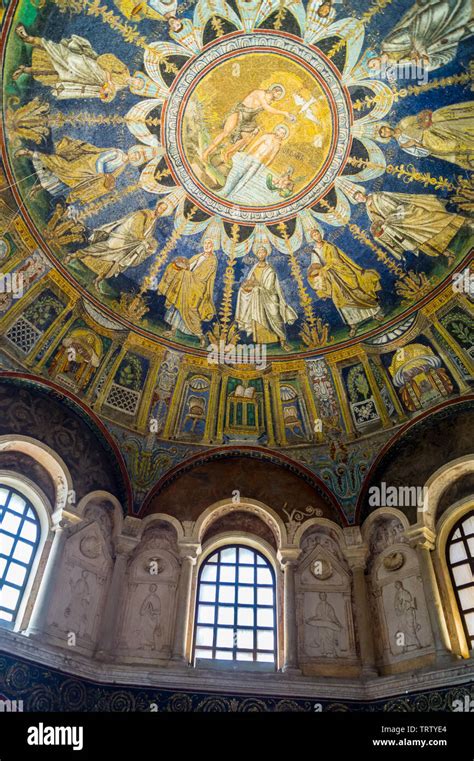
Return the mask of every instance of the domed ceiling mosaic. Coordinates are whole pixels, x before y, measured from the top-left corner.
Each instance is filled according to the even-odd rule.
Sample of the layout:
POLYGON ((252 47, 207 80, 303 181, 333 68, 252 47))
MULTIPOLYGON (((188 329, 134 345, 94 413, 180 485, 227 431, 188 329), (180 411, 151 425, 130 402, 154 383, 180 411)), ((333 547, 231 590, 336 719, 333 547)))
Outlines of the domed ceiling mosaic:
POLYGON ((466 0, 340 0, 183 0, 13 0, 2 8, 3 95, 0 262, 6 286, 0 295, 2 369, 33 374, 78 399, 103 420, 125 456, 137 494, 143 497, 159 477, 188 457, 215 445, 280 448, 323 479, 349 514, 363 474, 393 428, 469 390, 474 349, 470 315, 474 144, 471 4, 466 0))

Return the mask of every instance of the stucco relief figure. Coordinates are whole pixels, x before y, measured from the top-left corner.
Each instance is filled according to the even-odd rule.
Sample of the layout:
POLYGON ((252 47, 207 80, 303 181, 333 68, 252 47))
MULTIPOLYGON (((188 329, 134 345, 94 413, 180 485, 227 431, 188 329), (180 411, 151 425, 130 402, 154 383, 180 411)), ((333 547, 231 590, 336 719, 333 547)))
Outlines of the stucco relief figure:
POLYGON ((139 610, 140 621, 135 633, 136 641, 138 641, 138 648, 156 650, 159 645, 159 639, 162 635, 161 616, 161 601, 156 592, 157 588, 156 584, 149 585, 149 593, 145 598, 139 610))
POLYGON ((334 608, 327 600, 327 594, 322 591, 319 595, 320 601, 316 607, 314 616, 306 620, 306 624, 315 627, 316 631, 315 635, 314 644, 319 649, 322 656, 329 657, 337 657, 339 648, 340 636, 343 627, 337 616, 334 608))
POLYGON ((84 637, 86 633, 87 629, 88 614, 91 601, 91 591, 88 582, 89 573, 83 570, 81 576, 76 582, 70 581, 70 587, 71 591, 69 603, 64 611, 64 615, 66 623, 70 630, 80 637, 84 637))
POLYGON ((457 103, 434 110, 425 109, 414 115, 404 117, 394 128, 383 124, 379 131, 381 137, 385 139, 393 137, 404 151, 417 157, 425 157, 429 156, 450 162, 466 169, 472 169, 474 165, 474 101, 463 103, 457 103))
POLYGON ((402 581, 395 581, 394 609, 398 620, 398 629, 397 634, 403 634, 403 638, 402 651, 405 652, 411 649, 420 649, 422 645, 418 637, 418 632, 422 626, 417 621, 417 606, 416 599, 408 590, 404 588, 402 581))
POLYGON ((12 74, 15 80, 22 74, 31 74, 34 79, 51 88, 52 93, 57 99, 80 98, 98 98, 106 103, 112 101, 119 90, 127 86, 130 80, 130 74, 126 66, 113 54, 97 55, 89 41, 75 34, 58 42, 29 35, 21 23, 16 29, 17 35, 27 44, 33 47, 31 67, 22 65, 12 74))
POLYGON ((187 335, 199 337, 201 345, 205 346, 205 340, 203 335, 202 322, 210 320, 216 313, 213 297, 213 290, 217 267, 217 259, 214 252, 214 246, 211 239, 205 239, 202 252, 188 259, 184 257, 177 257, 168 265, 158 287, 158 292, 166 297, 166 310, 165 319, 170 328, 165 335, 175 336, 178 330, 187 335))
POLYGON ((319 546, 325 548, 330 553, 341 560, 342 560, 342 555, 338 543, 333 539, 331 537, 324 534, 316 533, 318 534, 311 534, 304 538, 302 545, 303 552, 306 554, 312 551, 315 547, 319 546))
POLYGON ((414 194, 383 191, 366 195, 358 191, 354 197, 357 202, 365 203, 368 216, 372 222, 371 231, 376 240, 384 244, 396 258, 403 259, 404 251, 411 251, 417 255, 421 252, 433 258, 442 255, 448 258, 448 264, 452 263, 454 257, 448 249, 450 242, 466 221, 464 217, 446 210, 446 202, 430 194, 414 194))
POLYGON ((404 15, 387 36, 382 44, 380 57, 371 58, 370 68, 377 69, 384 64, 422 63, 428 71, 433 71, 451 62, 456 56, 459 42, 472 34, 471 4, 470 0, 418 0, 404 15))
POLYGON ((372 554, 377 554, 390 545, 398 542, 402 542, 406 541, 402 535, 403 531, 403 526, 397 518, 389 520, 383 520, 375 527, 371 537, 370 544, 372 554))
POLYGON ((276 271, 267 261, 269 251, 264 247, 260 247, 256 253, 258 261, 250 270, 240 288, 238 294, 235 319, 239 327, 250 336, 254 342, 263 344, 279 342, 284 350, 290 350, 286 340, 285 324, 294 324, 297 318, 297 313, 286 301, 282 291, 276 271))
POLYGON ((319 230, 315 229, 312 233, 314 244, 313 261, 308 270, 308 282, 321 299, 331 299, 344 321, 350 328, 350 336, 355 335, 358 325, 372 318, 379 320, 384 319, 378 299, 377 292, 381 290, 380 281, 380 276, 375 270, 365 269, 357 264, 336 246, 324 240, 319 230))

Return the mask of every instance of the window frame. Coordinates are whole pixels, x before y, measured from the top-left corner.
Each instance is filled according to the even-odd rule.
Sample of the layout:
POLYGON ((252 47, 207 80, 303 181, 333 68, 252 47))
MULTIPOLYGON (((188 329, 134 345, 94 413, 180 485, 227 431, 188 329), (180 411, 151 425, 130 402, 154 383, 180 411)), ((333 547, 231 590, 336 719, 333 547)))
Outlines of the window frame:
POLYGON ((13 539, 13 544, 8 555, 1 553, 0 558, 7 560, 2 576, 2 581, 20 592, 14 609, 2 605, 0 599, 0 610, 12 615, 12 620, 0 619, 0 627, 5 629, 14 630, 23 606, 25 596, 30 587, 30 583, 41 543, 42 533, 41 521, 38 511, 28 495, 15 485, 4 483, 4 479, 0 479, 0 488, 7 489, 9 493, 5 504, 0 506, 0 514, 2 518, 6 512, 21 519, 15 534, 2 529, 5 534, 13 539), (5 581, 10 566, 13 562, 25 568, 26 572, 22 583, 18 584, 12 581, 5 581), (25 562, 12 556, 19 540, 31 546, 32 551, 29 561, 25 562), (34 542, 20 535, 24 525, 33 521, 27 516, 30 510, 33 514, 37 532, 34 542), (14 494, 19 497, 25 502, 25 508, 21 514, 11 509, 9 505, 14 494))
POLYGON ((461 621, 467 644, 470 651, 474 650, 474 632, 470 634, 467 622, 465 617, 466 613, 470 613, 474 614, 474 604, 471 608, 465 609, 463 608, 459 594, 459 590, 474 588, 474 581, 463 584, 458 584, 454 577, 453 569, 462 565, 468 564, 474 577, 474 553, 470 550, 467 539, 471 537, 474 541, 474 533, 466 536, 463 529, 463 524, 470 518, 474 518, 474 509, 471 509, 459 517, 450 530, 447 539, 445 547, 445 561, 448 568, 449 576, 454 594, 458 611, 461 621), (462 545, 466 553, 466 559, 462 559, 458 561, 452 562, 450 558, 450 551, 453 543, 462 545), (453 540, 454 534, 459 530, 461 538, 453 540))
POLYGON ((240 539, 233 541, 229 539, 210 549, 201 563, 197 574, 192 641, 192 663, 195 667, 206 668, 216 668, 220 667, 230 669, 276 671, 278 662, 278 614, 277 577, 273 563, 266 554, 252 544, 246 544, 240 539), (203 571, 211 565, 217 568, 215 580, 210 582, 216 589, 215 601, 200 600, 201 585, 208 583, 202 580, 203 571), (235 633, 240 630, 252 631, 253 645, 251 649, 236 644, 235 633), (258 631, 271 631, 273 635, 273 649, 259 648, 257 643, 258 631), (197 645, 198 626, 207 627, 212 630, 212 645, 197 645), (217 645, 217 636, 219 629, 227 629, 234 632, 232 647, 217 645), (255 592, 258 588, 271 589, 273 593, 272 604, 259 604, 255 592), (253 613, 253 625, 238 624, 238 609, 251 609, 253 613), (239 581, 239 568, 243 567, 255 568, 253 583, 239 581), (252 603, 239 603, 238 590, 246 587, 252 588, 254 592, 252 603), (258 625, 258 610, 272 610, 272 626, 258 625), (234 589, 234 602, 219 602, 219 590, 223 587, 234 589), (201 604, 208 605, 213 615, 212 623, 198 621, 201 604), (233 623, 224 624, 218 622, 219 610, 225 608, 233 610, 233 623), (221 581, 220 576, 221 567, 232 567, 236 569, 234 581, 221 581), (256 571, 258 567, 267 569, 271 576, 271 583, 261 583, 257 581, 256 571), (222 560, 221 552, 230 549, 236 550, 235 563, 228 563, 222 560), (250 551, 253 555, 253 563, 240 563, 240 550, 250 551), (251 659, 237 659, 237 651, 251 653, 251 659), (196 653, 200 650, 209 650, 212 654, 210 658, 204 658, 196 653), (258 653, 272 655, 272 660, 258 660, 258 653), (232 658, 219 658, 217 652, 231 652, 232 658), (214 564, 211 559, 216 556, 217 560, 214 564))
POLYGON ((17 491, 33 507, 39 522, 40 531, 38 544, 27 582, 24 589, 14 623, 4 621, 0 622, 0 631, 8 631, 19 632, 27 628, 41 589, 42 578, 38 578, 47 538, 51 535, 53 508, 48 498, 39 486, 26 476, 15 471, 0 468, 0 484, 5 487, 17 491))

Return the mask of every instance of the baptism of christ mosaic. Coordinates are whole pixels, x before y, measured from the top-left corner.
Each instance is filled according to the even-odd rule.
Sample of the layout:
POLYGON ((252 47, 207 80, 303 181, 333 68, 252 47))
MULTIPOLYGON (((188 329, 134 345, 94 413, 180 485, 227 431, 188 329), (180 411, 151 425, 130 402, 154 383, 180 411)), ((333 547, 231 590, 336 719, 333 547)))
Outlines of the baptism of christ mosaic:
MULTIPOLYGON (((337 77, 325 61, 287 36, 265 33, 238 39, 238 53, 234 42, 217 44, 204 57, 205 73, 193 79, 192 92, 188 97, 180 95, 185 88, 178 85, 170 101, 178 100, 179 116, 168 128, 167 152, 173 156, 172 144, 176 135, 181 144, 180 153, 184 171, 195 178, 195 195, 199 195, 199 187, 220 202, 213 205, 222 214, 238 221, 282 219, 288 206, 291 215, 298 208, 303 208, 330 184, 330 177, 321 182, 322 170, 330 165, 333 180, 348 144, 349 126, 348 107, 337 77), (260 41, 266 52, 241 52, 255 49, 260 41), (334 158, 336 143, 340 146, 338 160, 334 158), (342 135, 338 134, 340 116, 343 122, 342 135), (295 206, 297 198, 303 201, 295 206)), ((183 175, 183 185, 187 185, 187 177, 183 175)))
MULTIPOLYGON (((127 0, 12 0, 2 13, 3 97, 3 154, 7 182, 29 229, 61 278, 82 294, 103 324, 122 324, 145 336, 204 355, 210 341, 261 343, 276 357, 322 354, 339 344, 369 339, 410 315, 463 265, 470 248, 474 122, 469 53, 472 41, 471 3, 466 0, 335 2, 328 0, 197 0, 135 3, 127 0)), ((9 256, 13 221, 5 225, 0 251, 9 256)))

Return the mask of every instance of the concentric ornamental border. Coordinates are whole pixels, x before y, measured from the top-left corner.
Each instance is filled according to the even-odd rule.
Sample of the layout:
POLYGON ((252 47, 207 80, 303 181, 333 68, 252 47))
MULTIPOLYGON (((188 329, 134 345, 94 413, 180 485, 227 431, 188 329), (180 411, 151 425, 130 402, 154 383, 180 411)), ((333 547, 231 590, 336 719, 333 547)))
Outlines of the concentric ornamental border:
POLYGON ((293 216, 314 203, 326 193, 342 169, 350 144, 350 110, 340 81, 327 60, 320 51, 305 45, 293 37, 280 33, 266 32, 264 33, 240 34, 211 46, 191 61, 174 83, 163 117, 163 128, 164 144, 171 169, 177 180, 196 203, 209 213, 221 216, 231 221, 245 224, 260 223, 276 223, 293 216), (179 149, 179 134, 182 102, 189 94, 190 89, 196 86, 204 69, 235 52, 238 56, 244 52, 266 52, 278 51, 296 57, 307 70, 309 65, 314 71, 314 76, 326 90, 337 119, 337 138, 329 165, 320 180, 299 198, 284 206, 255 208, 226 203, 201 188, 188 169, 179 149))

